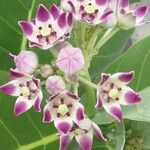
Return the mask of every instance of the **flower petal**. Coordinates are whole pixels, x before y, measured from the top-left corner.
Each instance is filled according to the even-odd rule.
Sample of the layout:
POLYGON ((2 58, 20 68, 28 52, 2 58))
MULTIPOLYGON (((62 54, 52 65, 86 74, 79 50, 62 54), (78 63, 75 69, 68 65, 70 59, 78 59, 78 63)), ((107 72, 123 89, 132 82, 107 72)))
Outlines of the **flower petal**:
POLYGON ((110 74, 102 73, 101 77, 101 81, 98 83, 101 85, 105 83, 110 77, 111 75, 110 74))
POLYGON ((49 76, 46 82, 46 88, 49 93, 53 95, 54 95, 60 92, 65 90, 65 84, 61 77, 59 76, 55 76, 57 75, 53 76, 49 76))
POLYGON ((31 23, 27 21, 19 21, 18 23, 22 30, 24 34, 24 35, 29 36, 31 36, 33 33, 33 27, 31 23))
POLYGON ((21 80, 21 78, 25 78, 26 76, 24 73, 20 72, 17 70, 10 69, 9 76, 10 74, 11 79, 17 79, 18 81, 19 77, 21 80))
POLYGON ((141 7, 137 7, 134 12, 135 16, 137 17, 136 20, 136 24, 137 24, 143 21, 143 20, 145 16, 148 11, 148 7, 146 6, 139 6, 141 7))
POLYGON ((26 98, 22 97, 18 97, 16 103, 15 102, 14 112, 15 116, 18 116, 23 113, 27 111, 33 106, 34 102, 34 100, 29 100, 26 98))
POLYGON ((65 13, 63 13, 59 16, 58 21, 58 26, 62 29, 66 27, 67 25, 67 19, 66 18, 67 14, 65 13))
POLYGON ((107 141, 104 137, 100 128, 93 122, 92 121, 93 130, 98 139, 103 141, 107 141))
POLYGON ((33 107, 34 107, 35 111, 40 112, 41 112, 41 104, 43 97, 42 91, 40 91, 39 94, 36 99, 33 107))
POLYGON ((41 22, 47 22, 50 18, 50 14, 46 7, 45 6, 41 4, 41 6, 40 4, 37 12, 36 19, 41 22))
POLYGON ((128 8, 129 6, 129 0, 119 0, 118 5, 119 3, 119 8, 122 9, 128 8))
POLYGON ((48 123, 52 122, 55 118, 55 116, 53 112, 52 113, 53 109, 50 109, 49 103, 44 107, 43 116, 43 122, 48 123))
POLYGON ((19 84, 18 80, 15 80, 11 81, 1 86, 0 87, 0 91, 12 96, 19 96, 20 94, 19 84))
POLYGON ((123 105, 132 105, 137 103, 141 101, 141 99, 138 93, 137 93, 130 88, 130 87, 125 86, 123 87, 122 88, 121 94, 119 98, 119 103, 123 105))
POLYGON ((110 78, 110 82, 111 81, 117 85, 120 86, 126 85, 131 82, 134 77, 134 71, 130 71, 132 72, 121 72, 113 74, 110 78))
POLYGON ((53 4, 50 9, 50 12, 53 16, 55 20, 60 16, 61 12, 59 8, 54 4, 53 4))
POLYGON ((65 150, 69 147, 68 146, 73 138, 73 135, 71 133, 67 135, 62 135, 64 134, 60 135, 60 145, 59 150, 65 150))
POLYGON ((97 96, 98 94, 97 98, 97 102, 95 106, 95 108, 100 109, 103 107, 102 100, 102 98, 98 93, 97 96))
POLYGON ((102 6, 103 6, 108 4, 108 0, 95 0, 96 4, 102 6))
POLYGON ((91 150, 92 149, 93 135, 92 131, 90 130, 91 131, 87 131, 89 132, 82 135, 75 135, 76 140, 79 144, 81 146, 82 150, 91 150))
POLYGON ((73 126, 73 123, 72 118, 68 117, 64 118, 57 118, 54 120, 54 124, 56 128, 57 128, 60 133, 67 135, 69 133, 73 126))
POLYGON ((104 103, 103 104, 103 105, 106 111, 113 117, 118 120, 118 122, 122 121, 123 119, 123 114, 121 110, 120 104, 117 102, 106 102, 104 103))

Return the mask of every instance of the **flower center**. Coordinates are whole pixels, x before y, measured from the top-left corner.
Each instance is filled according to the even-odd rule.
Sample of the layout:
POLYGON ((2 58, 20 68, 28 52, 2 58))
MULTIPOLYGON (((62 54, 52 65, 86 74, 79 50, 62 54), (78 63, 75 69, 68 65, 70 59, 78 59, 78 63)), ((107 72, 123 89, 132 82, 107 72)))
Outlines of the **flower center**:
POLYGON ((91 14, 95 12, 95 7, 91 5, 87 5, 84 9, 85 12, 89 14, 91 14))
POLYGON ((111 89, 109 92, 109 97, 113 99, 117 99, 115 98, 119 97, 119 93, 118 89, 111 89))
POLYGON ((21 88, 21 92, 22 96, 27 97, 30 95, 30 89, 28 87, 24 86, 21 88))
POLYGON ((42 27, 40 30, 41 35, 44 37, 49 36, 51 34, 52 30, 51 28, 47 27, 42 27))
POLYGON ((74 133, 77 135, 81 135, 85 134, 85 130, 78 128, 76 129, 75 129, 74 133))
POLYGON ((65 115, 69 110, 66 104, 62 104, 60 105, 59 105, 58 109, 58 113, 62 114, 60 115, 65 115))

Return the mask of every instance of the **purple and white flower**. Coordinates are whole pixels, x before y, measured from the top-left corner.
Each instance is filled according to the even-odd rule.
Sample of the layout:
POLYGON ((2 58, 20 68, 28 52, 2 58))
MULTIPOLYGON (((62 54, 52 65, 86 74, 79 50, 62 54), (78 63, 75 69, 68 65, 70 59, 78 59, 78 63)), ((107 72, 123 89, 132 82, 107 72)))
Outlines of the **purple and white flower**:
POLYGON ((95 24, 93 25, 100 24, 106 22, 109 16, 109 15, 113 13, 112 11, 108 9, 109 0, 77 0, 61 0, 61 4, 64 9, 72 13, 74 16, 76 20, 81 20, 86 22, 90 24, 95 24))
POLYGON ((70 33, 72 29, 73 22, 73 18, 71 13, 66 13, 64 12, 54 4, 51 6, 49 10, 44 6, 41 4, 38 9, 35 19, 30 21, 19 21, 19 24, 24 34, 27 38, 29 40, 29 44, 32 48, 32 46, 36 46, 42 49, 48 49, 55 45, 56 43, 64 41, 65 38, 69 37, 70 33))
MULTIPOLYGON (((129 0, 117 0, 119 1, 110 0, 110 6, 114 11, 116 15, 113 15, 112 18, 108 18, 110 19, 110 21, 115 20, 117 20, 119 26, 123 29, 130 29, 130 28, 145 24, 147 22, 143 22, 144 18, 148 11, 148 7, 144 5, 140 5, 137 3, 129 4, 129 0)), ((109 24, 109 20, 108 22, 109 24)))
POLYGON ((1 86, 0 87, 0 91, 12 96, 18 97, 15 104, 14 110, 14 114, 17 116, 27 111, 33 106, 35 111, 40 112, 41 110, 40 106, 42 101, 43 96, 42 92, 40 88, 40 80, 35 78, 34 77, 27 74, 25 74, 16 70, 11 69, 10 72, 10 76, 13 80, 1 86))
POLYGON ((75 48, 70 45, 66 45, 68 46, 63 47, 58 54, 57 61, 56 59, 56 64, 60 70, 64 72, 66 75, 70 76, 76 73, 81 70, 84 66, 84 58, 82 52, 79 48, 75 48))
POLYGON ((23 50, 25 51, 21 51, 17 56, 12 54, 10 54, 10 55, 14 61, 16 65, 17 70, 20 72, 28 74, 32 74, 34 72, 38 65, 38 60, 37 56, 34 52, 30 51, 23 50))
POLYGON ((88 121, 90 125, 88 131, 87 129, 83 129, 78 126, 79 125, 74 124, 74 125, 71 131, 66 135, 60 134, 60 145, 59 150, 67 150, 67 148, 73 138, 75 137, 76 140, 79 144, 82 149, 83 150, 90 150, 92 149, 93 137, 93 132, 97 137, 98 139, 102 141, 106 141, 106 140, 103 135, 101 130, 95 123, 88 119, 86 120, 88 121))
POLYGON ((116 73, 112 75, 103 73, 102 76, 101 80, 98 84, 97 97, 97 101, 96 108, 100 109, 100 108, 104 107, 104 108, 111 116, 115 118, 119 121, 122 121, 123 119, 123 113, 122 113, 120 104, 125 105, 132 105, 137 103, 141 101, 139 94, 134 91, 129 87, 126 85, 131 82, 131 81, 134 77, 134 72, 132 71, 130 72, 124 72, 116 73))
POLYGON ((53 95, 54 95, 61 92, 62 91, 66 90, 65 84, 63 80, 60 76, 54 75, 56 76, 49 76, 46 82, 46 88, 49 93, 53 95))
POLYGON ((73 126, 74 123, 79 124, 77 125, 84 129, 90 128, 89 127, 90 124, 86 123, 86 125, 84 125, 86 121, 85 118, 84 109, 83 105, 79 102, 79 98, 75 95, 67 91, 64 91, 54 95, 48 100, 48 104, 45 106, 44 111, 43 118, 43 122, 49 123, 53 121, 55 126, 61 134, 68 134, 71 130, 73 126))

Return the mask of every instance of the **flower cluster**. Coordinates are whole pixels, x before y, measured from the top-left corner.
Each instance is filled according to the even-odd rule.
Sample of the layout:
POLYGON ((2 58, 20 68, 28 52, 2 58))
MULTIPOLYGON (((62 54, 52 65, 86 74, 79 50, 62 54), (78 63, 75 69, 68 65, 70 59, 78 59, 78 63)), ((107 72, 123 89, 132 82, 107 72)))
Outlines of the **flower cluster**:
MULTIPOLYGON (((141 101, 141 99, 137 93, 127 86, 134 77, 134 71, 128 72, 121 72, 113 74, 114 75, 103 73, 101 79, 97 85, 96 85, 85 79, 81 76, 89 69, 86 66, 89 61, 93 49, 86 49, 84 46, 90 44, 85 42, 83 47, 82 42, 77 45, 66 42, 64 41, 71 36, 72 30, 76 32, 75 28, 76 24, 80 24, 82 27, 87 26, 88 28, 98 27, 102 30, 108 28, 112 30, 115 28, 128 29, 147 23, 143 21, 148 9, 147 6, 142 6, 135 4, 129 4, 128 0, 61 0, 61 8, 55 5, 53 5, 48 9, 41 4, 37 11, 36 17, 31 20, 25 21, 19 21, 19 24, 25 36, 29 41, 29 46, 35 46, 43 50, 47 50, 53 48, 51 52, 54 54, 54 59, 48 64, 39 65, 36 53, 32 51, 23 50, 17 55, 9 54, 17 67, 14 69, 10 68, 10 79, 12 80, 5 84, 0 86, 0 91, 17 98, 14 108, 14 114, 17 116, 29 110, 33 106, 35 111, 40 112, 43 95, 42 89, 44 84, 49 96, 47 102, 43 110, 43 123, 50 123, 54 121, 54 125, 58 131, 58 134, 60 138, 60 150, 66 150, 70 142, 74 137, 83 150, 92 150, 93 132, 101 141, 106 141, 99 126, 97 125, 86 115, 84 105, 82 104, 78 95, 78 89, 79 81, 82 82, 88 86, 94 87, 97 91, 97 102, 94 107, 101 110, 102 106, 110 115, 119 121, 123 121, 123 115, 120 104, 125 105, 130 105, 135 104, 141 101), (73 91, 71 87, 78 88, 73 91)), ((83 33, 80 33, 81 38, 83 33)), ((98 32, 96 36, 98 37, 98 32)))

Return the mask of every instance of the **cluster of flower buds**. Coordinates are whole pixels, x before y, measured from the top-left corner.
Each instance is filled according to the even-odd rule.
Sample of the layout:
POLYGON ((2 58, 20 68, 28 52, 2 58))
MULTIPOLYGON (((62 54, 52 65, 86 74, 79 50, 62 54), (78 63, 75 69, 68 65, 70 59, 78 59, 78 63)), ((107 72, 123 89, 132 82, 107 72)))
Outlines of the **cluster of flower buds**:
MULTIPOLYGON (((41 105, 43 98, 43 93, 42 91, 43 83, 45 84, 45 88, 49 94, 49 97, 43 111, 43 122, 48 123, 54 121, 54 125, 58 131, 60 139, 60 150, 66 150, 70 142, 74 137, 83 150, 92 150, 93 133, 101 140, 106 141, 100 128, 93 122, 88 117, 85 113, 84 107, 81 103, 77 93, 72 92, 70 86, 67 84, 76 84, 79 80, 80 73, 86 65, 86 55, 83 54, 83 48, 73 47, 70 43, 64 44, 66 38, 69 38, 74 25, 79 22, 90 26, 99 26, 103 28, 112 28, 116 26, 123 29, 128 29, 143 24, 144 17, 148 9, 147 6, 140 6, 136 4, 129 4, 128 0, 61 0, 61 9, 55 5, 53 5, 48 9, 41 4, 39 7, 35 18, 28 21, 19 21, 19 24, 24 34, 29 41, 29 46, 33 47, 34 46, 38 47, 43 50, 46 50, 56 46, 58 50, 54 59, 50 64, 39 65, 37 54, 31 51, 23 50, 17 55, 9 54, 17 67, 14 69, 10 69, 10 75, 11 81, 5 84, 0 86, 0 91, 12 96, 18 97, 15 104, 14 113, 17 116, 29 110, 33 106, 36 112, 41 112, 41 105)), ((95 104, 95 108, 99 109, 103 107, 110 115, 119 121, 123 121, 123 116, 120 105, 131 105, 140 102, 141 100, 138 94, 126 85, 134 78, 134 71, 130 72, 124 72, 116 73, 112 75, 108 74, 102 74, 100 82, 95 86, 97 91, 97 103, 95 104)))

